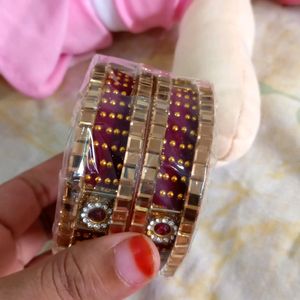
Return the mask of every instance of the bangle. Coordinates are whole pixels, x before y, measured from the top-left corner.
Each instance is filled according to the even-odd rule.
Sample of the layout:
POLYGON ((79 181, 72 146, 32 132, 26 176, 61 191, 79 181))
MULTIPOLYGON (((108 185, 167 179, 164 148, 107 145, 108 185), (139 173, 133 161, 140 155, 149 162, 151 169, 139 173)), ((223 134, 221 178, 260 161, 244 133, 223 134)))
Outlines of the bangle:
POLYGON ((212 87, 203 81, 175 78, 168 73, 120 59, 95 55, 83 84, 80 95, 80 108, 75 109, 73 128, 64 156, 63 166, 61 172, 56 217, 54 225, 54 253, 83 240, 119 232, 130 231, 146 234, 158 247, 161 257, 162 273, 167 276, 174 274, 188 250, 203 196, 208 169, 213 136, 214 114, 214 105, 212 87))

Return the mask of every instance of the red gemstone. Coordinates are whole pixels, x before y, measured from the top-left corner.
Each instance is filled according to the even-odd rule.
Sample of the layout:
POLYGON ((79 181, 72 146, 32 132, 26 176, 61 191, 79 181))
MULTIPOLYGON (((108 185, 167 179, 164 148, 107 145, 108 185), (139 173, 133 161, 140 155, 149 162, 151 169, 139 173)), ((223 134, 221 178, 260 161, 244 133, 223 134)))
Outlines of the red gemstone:
POLYGON ((159 223, 155 225, 154 230, 156 234, 163 236, 169 234, 171 232, 171 228, 170 225, 169 225, 165 223, 159 223))
POLYGON ((88 213, 88 218, 95 222, 102 222, 106 217, 106 213, 104 209, 100 208, 95 208, 91 209, 88 213))

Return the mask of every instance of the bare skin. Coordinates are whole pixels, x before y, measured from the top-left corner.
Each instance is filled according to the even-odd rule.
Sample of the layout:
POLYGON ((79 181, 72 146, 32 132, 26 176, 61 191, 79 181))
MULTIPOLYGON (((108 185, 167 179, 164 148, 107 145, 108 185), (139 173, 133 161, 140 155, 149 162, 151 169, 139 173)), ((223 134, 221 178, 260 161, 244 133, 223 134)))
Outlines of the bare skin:
POLYGON ((147 284, 156 274, 159 268, 159 255, 151 241, 141 236, 131 233, 118 234, 90 241, 82 242, 54 256, 50 252, 36 257, 44 243, 50 238, 58 183, 58 172, 61 165, 62 156, 58 155, 46 162, 18 176, 12 180, 0 186, 0 299, 30 299, 123 299, 147 284), (138 263, 140 258, 147 260, 142 265, 138 263))

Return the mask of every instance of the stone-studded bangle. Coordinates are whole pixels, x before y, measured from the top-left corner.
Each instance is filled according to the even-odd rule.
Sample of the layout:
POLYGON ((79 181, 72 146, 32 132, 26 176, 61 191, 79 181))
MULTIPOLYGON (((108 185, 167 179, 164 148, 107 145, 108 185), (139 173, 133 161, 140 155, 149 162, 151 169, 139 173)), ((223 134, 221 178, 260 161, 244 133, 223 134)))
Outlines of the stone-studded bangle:
POLYGON ((64 162, 60 177, 60 187, 54 231, 54 252, 70 246, 78 241, 118 232, 129 231, 144 233, 152 239, 160 251, 163 275, 172 275, 186 254, 194 228, 203 194, 211 149, 214 119, 214 109, 213 94, 210 85, 199 81, 174 78, 168 73, 146 67, 120 59, 95 56, 83 85, 81 96, 81 106, 74 123, 74 129, 64 156, 64 162))
POLYGON ((117 193, 120 186, 119 181, 123 168, 123 163, 126 152, 135 95, 140 81, 145 75, 142 66, 124 61, 115 64, 107 58, 102 57, 101 62, 95 57, 85 79, 80 97, 80 108, 74 121, 73 132, 70 137, 68 146, 64 156, 64 163, 60 177, 61 178, 57 209, 56 220, 54 226, 54 252, 67 247, 81 240, 97 237, 107 234, 111 223, 114 204, 117 193))
POLYGON ((211 147, 213 131, 214 104, 211 86, 202 82, 158 77, 156 89, 154 95, 152 113, 144 163, 137 189, 137 193, 130 230, 147 234, 157 246, 160 252, 162 271, 165 275, 173 275, 187 251, 198 213, 203 194, 211 147))
MULTIPOLYGON (((154 231, 154 241, 161 233, 165 234, 169 228, 175 237, 174 240, 170 239, 171 249, 161 250, 165 255, 161 255, 163 265, 165 262, 162 272, 165 276, 169 276, 173 275, 187 253, 192 238, 204 193, 210 164, 211 149, 212 145, 214 128, 214 104, 213 93, 211 85, 207 83, 194 81, 194 87, 180 90, 187 94, 183 97, 187 100, 192 99, 191 101, 180 102, 186 108, 190 107, 191 111, 184 115, 185 119, 193 122, 188 122, 179 129, 184 132, 186 127, 188 130, 189 138, 187 138, 187 143, 185 149, 180 143, 178 147, 191 152, 190 154, 184 152, 178 151, 174 153, 181 155, 187 159, 182 158, 184 167, 178 172, 179 176, 175 175, 178 179, 182 175, 180 179, 185 185, 174 186, 176 191, 180 196, 178 200, 182 199, 181 209, 178 227, 175 219, 168 220, 168 227, 164 221, 165 217, 161 216, 157 225, 157 219, 153 213, 148 222, 147 233, 154 231), (161 231, 155 231, 155 226, 160 226, 156 228, 161 231)), ((187 81, 179 82, 181 87, 191 84, 187 81)), ((166 135, 166 141, 173 137, 171 132, 170 135, 166 135)), ((170 129, 176 132, 177 126, 170 129)), ((173 209, 179 209, 173 203, 173 209)), ((180 98, 180 91, 175 96, 180 98)), ((178 98, 175 102, 175 106, 178 105, 178 98)), ((168 143, 171 145, 173 139, 168 143)))

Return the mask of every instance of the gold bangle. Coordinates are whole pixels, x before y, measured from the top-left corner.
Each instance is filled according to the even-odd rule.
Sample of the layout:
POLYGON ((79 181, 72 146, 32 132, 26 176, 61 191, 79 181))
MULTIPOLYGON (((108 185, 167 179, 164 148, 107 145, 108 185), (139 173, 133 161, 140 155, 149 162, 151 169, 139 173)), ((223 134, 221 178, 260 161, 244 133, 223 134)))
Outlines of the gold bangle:
POLYGON ((57 213, 54 228, 54 252, 70 246, 78 241, 118 232, 129 231, 143 233, 149 236, 157 246, 161 255, 162 273, 169 277, 174 273, 187 252, 203 196, 208 169, 213 135, 214 115, 214 105, 212 88, 208 83, 192 80, 174 78, 168 73, 119 59, 100 56, 95 56, 85 81, 81 99, 81 107, 74 125, 75 129, 65 153, 58 198, 57 213))

